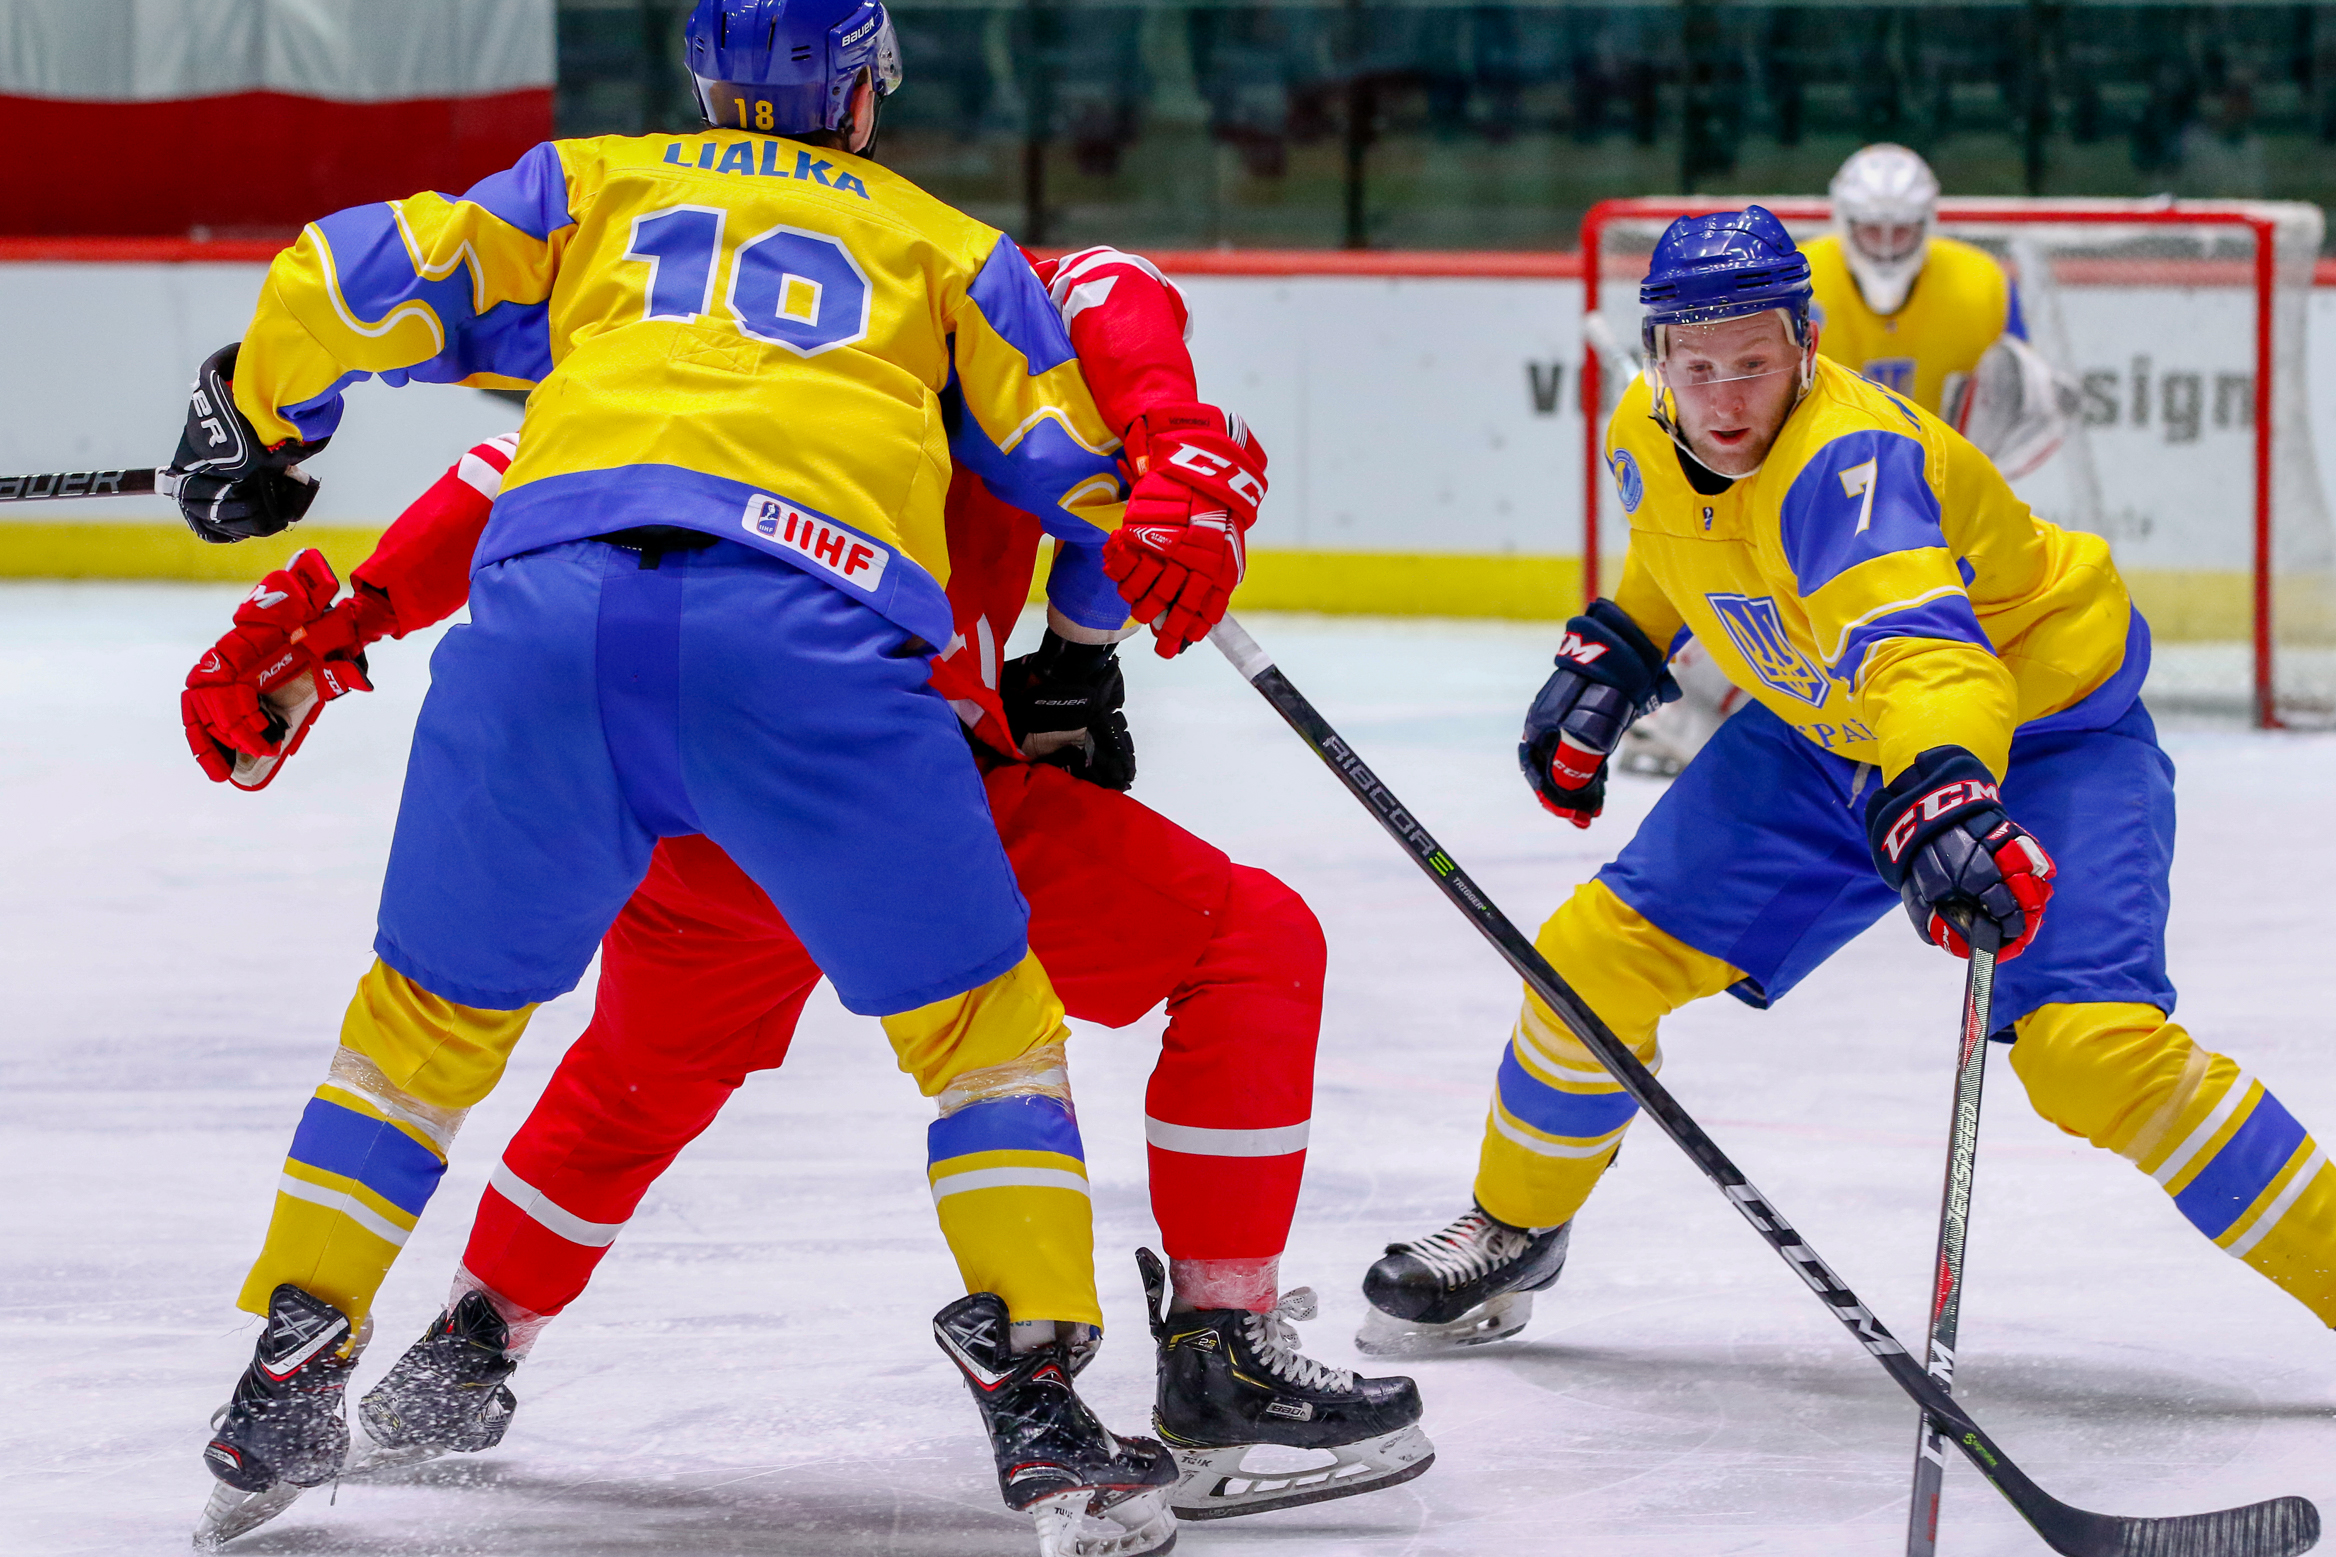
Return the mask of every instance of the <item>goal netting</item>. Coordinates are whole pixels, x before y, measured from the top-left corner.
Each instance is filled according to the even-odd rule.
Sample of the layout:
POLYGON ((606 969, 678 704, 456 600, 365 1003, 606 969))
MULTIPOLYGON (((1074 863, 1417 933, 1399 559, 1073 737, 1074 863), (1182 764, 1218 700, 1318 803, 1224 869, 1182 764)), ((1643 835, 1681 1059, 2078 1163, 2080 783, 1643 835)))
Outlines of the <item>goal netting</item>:
MULTIPOLYGON (((2308 377, 2311 291, 2324 222, 2317 206, 2285 202, 1970 199, 1942 204, 1938 231, 1990 250, 2016 280, 2031 343, 2077 386, 2079 411, 2058 454, 2014 485, 2042 517, 2106 535, 2156 642, 2148 697, 2155 706, 2243 709, 2260 723, 2325 723, 2336 716, 2336 544, 2314 448, 2308 377)), ((1657 235, 1676 216, 1762 203, 1804 240, 1828 229, 1825 201, 1753 196, 1605 201, 1583 223, 1587 355, 1607 409, 1635 364, 1640 315, 1636 288, 1657 235)), ((1585 562, 1609 583, 1628 533, 1598 458, 1604 415, 1592 418, 1587 454, 1585 562)))

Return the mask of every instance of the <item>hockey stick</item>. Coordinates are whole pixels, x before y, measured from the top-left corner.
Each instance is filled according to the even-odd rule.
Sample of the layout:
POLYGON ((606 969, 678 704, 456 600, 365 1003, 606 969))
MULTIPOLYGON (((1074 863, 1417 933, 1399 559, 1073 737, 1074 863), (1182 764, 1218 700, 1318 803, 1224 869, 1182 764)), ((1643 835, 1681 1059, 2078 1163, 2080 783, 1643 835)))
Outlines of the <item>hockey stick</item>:
MULTIPOLYGON (((1971 950, 1962 1014, 1950 1136, 1939 1224, 1926 1367, 1942 1392, 1951 1392, 1971 1194, 1975 1166, 1997 951, 1992 926, 1963 925, 1971 950)), ((1945 1462, 1945 1440, 1931 1417, 1920 1418, 1909 1515, 1907 1557, 1934 1557, 1945 1462)))
POLYGON ((1398 842, 1649 1116, 1673 1139, 1904 1390, 1946 1433, 2055 1551, 2066 1557, 2293 1557, 2316 1544, 2321 1529, 2315 1505, 2295 1495, 2211 1513, 2151 1519, 2099 1514, 2064 1504, 2039 1488, 1920 1366, 1634 1055, 1586 1005, 1230 616, 1210 635, 1212 642, 1398 842))
POLYGON ((151 468, 91 470, 0 477, 0 502, 27 501, 153 494, 157 489, 157 469, 151 468))

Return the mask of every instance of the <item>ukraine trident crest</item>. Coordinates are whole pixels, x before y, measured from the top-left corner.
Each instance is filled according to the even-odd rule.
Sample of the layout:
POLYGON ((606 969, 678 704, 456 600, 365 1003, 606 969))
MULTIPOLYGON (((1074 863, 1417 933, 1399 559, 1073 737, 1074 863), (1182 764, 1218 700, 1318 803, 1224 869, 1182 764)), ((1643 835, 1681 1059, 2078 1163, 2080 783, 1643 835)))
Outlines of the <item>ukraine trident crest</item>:
POLYGON ((1729 593, 1709 593, 1706 597, 1742 656, 1764 683, 1787 695, 1821 708, 1830 693, 1827 678, 1792 645, 1772 597, 1753 597, 1729 593))

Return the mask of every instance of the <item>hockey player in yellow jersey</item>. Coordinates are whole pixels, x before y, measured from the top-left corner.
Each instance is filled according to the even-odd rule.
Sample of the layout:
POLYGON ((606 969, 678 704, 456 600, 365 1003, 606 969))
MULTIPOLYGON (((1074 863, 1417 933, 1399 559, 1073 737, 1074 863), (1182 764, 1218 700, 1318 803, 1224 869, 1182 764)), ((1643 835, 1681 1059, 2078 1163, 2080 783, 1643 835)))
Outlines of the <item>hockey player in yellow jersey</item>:
POLYGON ((880 101, 901 79, 892 26, 878 0, 698 0, 684 34, 706 130, 549 143, 458 197, 426 193, 324 216, 273 264, 244 340, 206 362, 171 478, 183 512, 206 539, 268 533, 299 516, 314 485, 292 467, 321 450, 359 378, 531 387, 522 440, 472 564, 470 615, 435 651, 382 895, 376 951, 286 1159, 267 1240, 239 1301, 268 1325, 205 1453, 219 1486, 197 1540, 215 1545, 338 1472, 348 1439, 340 1401, 380 1281, 436 1188, 464 1113, 493 1087, 536 1005, 574 987, 663 836, 707 835, 763 888, 851 1010, 881 1017, 902 1069, 943 1106, 988 1100, 987 1168, 947 1227, 974 1296, 943 1311, 935 1330, 981 1404, 1009 1501, 1075 1547, 1086 1515, 1112 1509, 1114 1557, 1174 1539, 1160 1489, 1176 1471, 1158 1444, 1106 1434, 1068 1384, 1099 1326, 1082 1153, 1059 1062, 1064 1009, 1024 936, 1028 920, 956 715, 928 682, 928 658, 952 639, 942 505, 957 460, 1088 558, 1055 568, 1049 598, 1071 620, 1117 628, 1127 609, 1093 557, 1123 511, 1113 436, 1087 392, 1059 312, 1014 243, 868 159, 880 101))
MULTIPOLYGON (((2067 435, 2074 389, 2029 345, 2017 287, 1988 251, 1935 232, 1940 186, 1924 159, 1904 146, 1883 143, 1865 147, 1844 162, 1831 182, 1832 232, 1807 244, 1820 353, 1950 422, 2014 480, 2052 458, 2067 435)), ((1711 646, 1700 637, 1680 649, 1674 668, 1683 698, 1632 727, 1622 751, 1633 769, 1675 773, 1743 702, 1713 661, 1711 646)))
POLYGON ((1865 147, 1844 162, 1829 186, 1834 230, 1807 245, 1821 353, 1940 416, 1961 431, 2014 480, 2040 467, 2066 437, 2075 388, 2032 347, 2018 288, 1995 258, 1978 246, 1935 233, 1940 186, 1924 159, 1903 146, 1884 143, 1865 147))
POLYGON ((1885 143, 1865 147, 1842 164, 1830 186, 1834 230, 1806 245, 1823 354, 1935 413, 1942 410, 1950 381, 1974 371, 1982 354, 2004 335, 2026 338, 2015 289, 1994 256, 1973 245, 1933 232, 1940 185, 1923 159, 1905 147, 1885 143))
MULTIPOLYGON (((1805 259, 1770 213, 1755 208, 1676 222, 1658 243, 1646 285, 1648 371, 1624 394, 1608 429, 1607 458, 1633 533, 1617 593, 1571 621, 1550 680, 1528 715, 1519 758, 1545 807, 1583 826, 1601 810, 1608 757, 1626 726, 1673 694, 1663 661, 1690 629, 1753 701, 1694 758, 1621 853, 1548 919, 1536 944, 1612 1029, 1655 1067, 1659 1019, 1680 1005, 1724 991, 1763 1009, 1895 905, 1931 940, 1967 957, 1971 940, 2000 947, 1994 1017, 2031 1102, 2048 1120, 2135 1163, 2206 1238, 2336 1324, 2336 1171, 2263 1083, 2177 1026, 2163 947, 2173 833, 2172 767, 2138 698, 2151 649, 2103 540, 2036 520, 1980 452, 1927 411, 1822 356, 1805 259)), ((1571 1223, 1613 1158, 1636 1107, 1548 1009, 1528 995, 1499 1066, 1469 1210, 1442 1231, 1396 1246, 1367 1273, 1366 1352, 1424 1352, 1513 1335, 1563 1266, 1571 1223)))

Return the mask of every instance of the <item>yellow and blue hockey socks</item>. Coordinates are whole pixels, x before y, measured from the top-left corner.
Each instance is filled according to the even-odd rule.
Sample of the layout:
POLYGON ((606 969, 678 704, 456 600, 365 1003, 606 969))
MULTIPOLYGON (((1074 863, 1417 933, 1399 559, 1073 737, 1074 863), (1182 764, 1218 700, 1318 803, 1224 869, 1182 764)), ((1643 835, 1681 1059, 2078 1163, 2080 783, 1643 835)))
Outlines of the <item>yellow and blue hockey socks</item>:
POLYGON ((275 1286, 287 1282, 341 1310, 357 1334, 382 1281, 443 1176, 452 1140, 470 1106, 492 1089, 533 1010, 481 1011, 442 1001, 377 961, 358 986, 328 1076, 304 1110, 283 1170, 265 1243, 237 1301, 240 1308, 263 1315, 275 1286))
MULTIPOLYGON (((1614 1156, 1637 1107, 1548 1007, 1528 991, 1500 1067, 1486 1127, 1475 1188, 1477 1203, 1494 1218, 1517 1227, 1549 1227, 1572 1219, 1614 1156)), ((1535 945, 1615 1033, 1653 1070, 1661 1068, 1656 1026, 1662 1016, 1695 999, 1723 990, 1742 976, 1735 969, 1683 944, 1655 927, 1597 880, 1585 884, 1544 924, 1535 945)))
POLYGON ((2323 1322, 2336 1327, 2336 1177, 2323 1150, 2267 1089, 2232 1060, 2204 1049, 2153 1006, 2091 1003, 2047 1005, 2019 1022, 2011 1059, 2039 1113, 2068 1132, 2124 1156, 2156 1181, 2198 1231, 2306 1305, 2323 1322))
POLYGON ((1005 1300, 1014 1322, 1062 1321, 1101 1326, 1093 1275, 1092 1211, 1081 1144, 1061 1044, 1068 1034, 1052 984, 1034 956, 1027 955, 1016 968, 974 991, 883 1020, 902 1066, 938 1104, 942 1115, 928 1130, 929 1178, 939 1220, 969 1292, 993 1292, 1005 1300))

